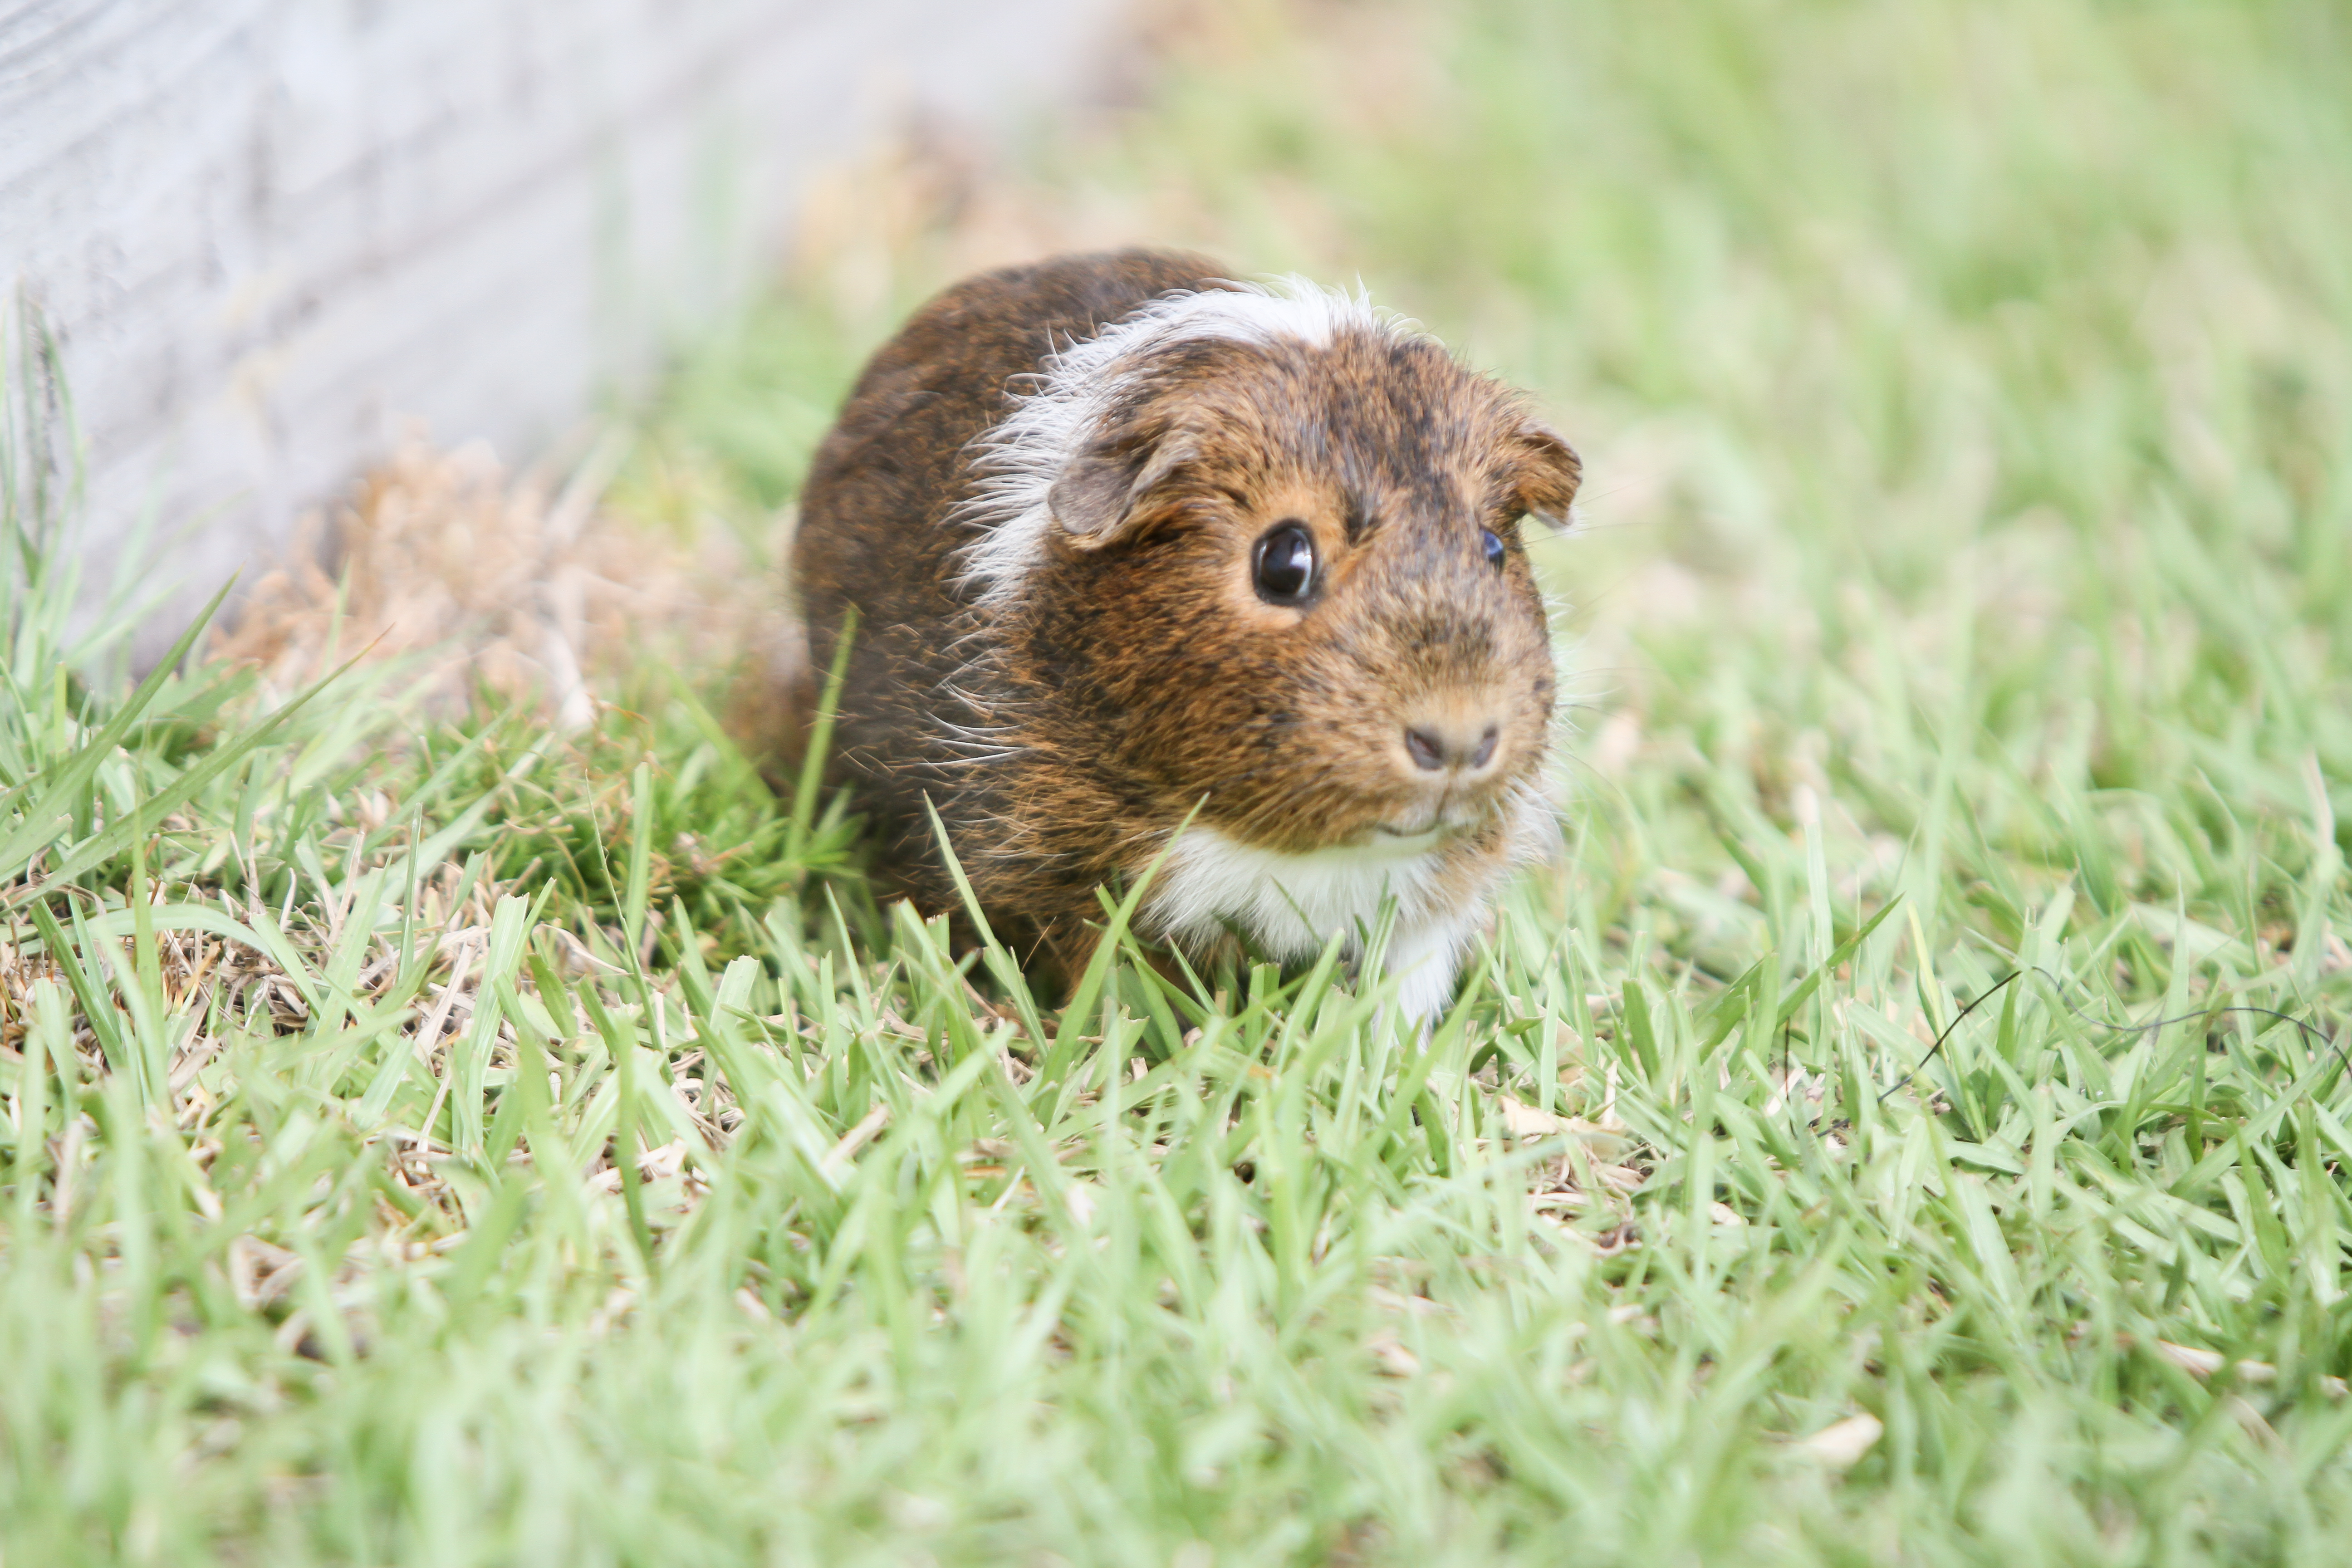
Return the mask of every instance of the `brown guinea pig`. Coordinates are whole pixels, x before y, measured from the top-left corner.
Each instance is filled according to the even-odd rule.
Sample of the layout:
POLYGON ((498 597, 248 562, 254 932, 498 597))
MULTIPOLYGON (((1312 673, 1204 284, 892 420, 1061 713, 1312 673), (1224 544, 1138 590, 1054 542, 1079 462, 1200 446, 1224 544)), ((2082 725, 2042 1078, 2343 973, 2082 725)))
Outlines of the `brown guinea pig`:
POLYGON ((934 911, 959 906, 924 803, 932 802, 992 928, 1018 951, 1076 974, 1104 920, 1097 887, 1135 885, 1167 851, 1138 909, 1140 929, 1199 955, 1236 931, 1277 960, 1310 958, 1336 933, 1356 951, 1395 901, 1386 962, 1410 1014, 1427 1018, 1450 998, 1459 962, 1505 875, 1557 842, 1545 784, 1556 680, 1544 606, 1519 536, 1528 513, 1564 519, 1580 480, 1579 458, 1506 387, 1464 368, 1437 342, 1357 298, 1298 283, 1238 284, 1196 255, 1133 251, 1055 258, 966 279, 929 302, 869 363, 814 460, 793 558, 814 672, 828 668, 849 605, 860 611, 838 709, 833 764, 875 822, 884 880, 934 911))

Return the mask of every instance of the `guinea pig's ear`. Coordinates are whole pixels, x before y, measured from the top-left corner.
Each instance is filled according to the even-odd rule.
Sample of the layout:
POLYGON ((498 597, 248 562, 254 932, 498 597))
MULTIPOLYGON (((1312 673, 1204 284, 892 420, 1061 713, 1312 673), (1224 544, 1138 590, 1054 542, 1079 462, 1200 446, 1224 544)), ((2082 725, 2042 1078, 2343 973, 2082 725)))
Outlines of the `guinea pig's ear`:
POLYGON ((1088 448, 1071 460, 1047 491, 1047 507, 1069 543, 1082 549, 1098 549, 1130 535, 1139 519, 1138 503, 1193 454, 1190 441, 1172 434, 1156 443, 1106 441, 1088 448))
POLYGON ((1511 460, 1510 486, 1515 503, 1528 511, 1565 525, 1580 482, 1581 460, 1559 435, 1539 421, 1529 417, 1522 421, 1510 438, 1511 460))

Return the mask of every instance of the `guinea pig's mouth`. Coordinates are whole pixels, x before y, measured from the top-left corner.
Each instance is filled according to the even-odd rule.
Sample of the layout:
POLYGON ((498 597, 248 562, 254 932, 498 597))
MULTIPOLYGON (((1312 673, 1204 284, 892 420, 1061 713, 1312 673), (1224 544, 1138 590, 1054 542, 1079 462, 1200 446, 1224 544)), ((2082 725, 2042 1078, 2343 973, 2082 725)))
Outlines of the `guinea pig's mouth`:
POLYGON ((1433 812, 1419 822, 1400 824, 1383 823, 1374 825, 1371 840, 1382 848, 1399 852, 1417 852, 1435 847, 1473 832, 1486 818, 1486 814, 1457 809, 1433 812))
POLYGON ((1383 848, 1402 852, 1416 852, 1434 847, 1458 834, 1460 830, 1441 826, 1413 828, 1381 824, 1373 828, 1373 841, 1383 848))

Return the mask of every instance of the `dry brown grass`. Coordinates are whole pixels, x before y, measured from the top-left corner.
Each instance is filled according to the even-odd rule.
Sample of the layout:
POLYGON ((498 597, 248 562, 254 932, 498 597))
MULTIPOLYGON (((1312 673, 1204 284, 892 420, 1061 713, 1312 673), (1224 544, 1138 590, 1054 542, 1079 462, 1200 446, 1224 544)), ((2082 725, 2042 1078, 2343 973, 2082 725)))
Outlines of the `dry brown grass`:
POLYGON ((600 503, 626 451, 624 439, 609 433, 557 485, 543 466, 510 477, 481 442, 442 451, 415 435, 328 513, 312 515, 290 560, 264 577, 213 647, 215 657, 257 666, 271 694, 291 693, 350 658, 384 667, 383 695, 403 688, 429 711, 446 714, 474 702, 535 708, 566 731, 585 726, 648 660, 733 675, 746 742, 763 745, 762 700, 797 669, 799 642, 781 583, 738 532, 715 520, 673 527, 623 516, 600 503), (318 564, 322 534, 333 569, 318 564))

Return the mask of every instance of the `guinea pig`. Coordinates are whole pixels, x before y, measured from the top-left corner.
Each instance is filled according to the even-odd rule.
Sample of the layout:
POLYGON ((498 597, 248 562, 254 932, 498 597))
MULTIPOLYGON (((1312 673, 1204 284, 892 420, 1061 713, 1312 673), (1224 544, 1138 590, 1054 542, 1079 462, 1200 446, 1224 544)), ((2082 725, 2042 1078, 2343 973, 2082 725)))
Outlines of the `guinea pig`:
POLYGON ((1199 256, 1138 250, 1058 258, 973 277, 930 300, 867 363, 813 461, 792 562, 814 673, 829 668, 849 608, 857 608, 829 764, 871 818, 883 883, 934 912, 959 909, 928 801, 992 930, 1027 957, 1076 975, 1106 922, 1098 887, 1141 888, 1139 929, 1203 958, 1237 933, 1276 961, 1310 959, 1339 935, 1355 961, 1393 900, 1385 963, 1412 1016, 1438 1013, 1504 877, 1558 845, 1547 782, 1556 679, 1546 611, 1520 536, 1529 514, 1564 520, 1580 482, 1580 459, 1509 388, 1465 368, 1423 332, 1352 296, 1293 280, 1269 287, 1234 281, 1199 256))

